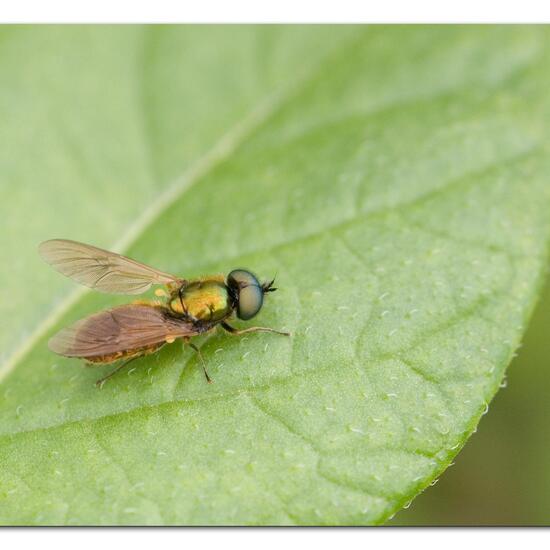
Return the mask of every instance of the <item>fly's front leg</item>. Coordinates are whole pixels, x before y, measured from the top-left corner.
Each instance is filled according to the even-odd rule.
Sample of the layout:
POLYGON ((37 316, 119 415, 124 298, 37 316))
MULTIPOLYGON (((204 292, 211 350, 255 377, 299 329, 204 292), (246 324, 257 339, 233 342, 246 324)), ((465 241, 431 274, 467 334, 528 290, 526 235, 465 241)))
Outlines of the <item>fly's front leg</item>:
POLYGON ((190 342, 189 338, 184 338, 184 342, 188 345, 198 354, 204 374, 208 383, 212 383, 213 381, 208 374, 205 361, 199 348, 191 342, 190 342))
POLYGON ((181 291, 183 289, 180 289, 179 294, 179 298, 183 313, 184 318, 188 321, 194 324, 198 322, 199 320, 198 318, 189 313, 187 306, 185 304, 181 291))
POLYGON ((222 322, 221 325, 226 331, 233 335, 240 335, 255 332, 267 332, 274 333, 287 336, 290 336, 290 333, 276 330, 268 327, 251 327, 244 329, 240 330, 235 328, 231 326, 226 322, 222 322))

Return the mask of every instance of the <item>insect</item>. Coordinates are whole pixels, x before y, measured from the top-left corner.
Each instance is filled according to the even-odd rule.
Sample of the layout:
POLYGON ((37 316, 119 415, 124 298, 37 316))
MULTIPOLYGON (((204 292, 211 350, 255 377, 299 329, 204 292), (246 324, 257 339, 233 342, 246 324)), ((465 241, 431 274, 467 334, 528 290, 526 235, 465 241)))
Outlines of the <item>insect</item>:
POLYGON ((111 373, 97 381, 98 387, 134 359, 156 352, 165 345, 180 339, 197 352, 207 381, 212 382, 199 348, 189 340, 193 337, 213 331, 218 325, 232 335, 256 332, 270 332, 288 336, 291 334, 270 328, 255 326, 240 330, 231 326, 228 321, 233 315, 242 320, 252 319, 262 308, 265 294, 275 291, 274 280, 262 283, 249 271, 242 269, 233 270, 226 277, 219 275, 187 280, 161 271, 124 256, 89 245, 69 240, 55 239, 40 243, 39 252, 43 259, 59 272, 81 284, 103 293, 134 295, 143 293, 155 285, 164 285, 167 289, 157 288, 155 295, 166 298, 164 302, 141 301, 112 308, 89 316, 60 331, 49 340, 49 348, 59 355, 84 359, 90 366, 121 362, 111 373))

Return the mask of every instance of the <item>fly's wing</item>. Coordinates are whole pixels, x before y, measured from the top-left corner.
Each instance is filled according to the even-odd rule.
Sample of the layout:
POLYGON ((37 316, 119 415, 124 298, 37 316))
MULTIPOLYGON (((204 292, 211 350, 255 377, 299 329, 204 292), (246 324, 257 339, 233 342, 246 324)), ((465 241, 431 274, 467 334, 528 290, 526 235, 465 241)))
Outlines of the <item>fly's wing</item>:
POLYGON ((182 283, 183 280, 153 268, 121 255, 89 245, 69 240, 55 239, 42 242, 39 247, 39 252, 43 259, 59 272, 81 284, 104 293, 115 294, 140 294, 146 291, 154 284, 182 283))
POLYGON ((128 304, 94 314, 78 321, 68 328, 63 329, 50 339, 48 344, 50 349, 58 354, 69 357, 87 358, 107 355, 130 351, 165 342, 171 342, 176 338, 196 335, 197 331, 192 324, 170 316, 163 307, 141 304, 128 304))

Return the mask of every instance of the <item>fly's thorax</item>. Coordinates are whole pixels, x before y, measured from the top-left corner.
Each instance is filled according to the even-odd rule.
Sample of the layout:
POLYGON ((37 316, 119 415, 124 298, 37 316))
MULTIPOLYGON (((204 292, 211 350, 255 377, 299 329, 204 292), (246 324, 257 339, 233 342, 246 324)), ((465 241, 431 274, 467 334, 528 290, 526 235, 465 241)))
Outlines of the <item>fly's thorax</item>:
POLYGON ((174 312, 180 314, 186 314, 201 321, 219 321, 227 317, 232 311, 232 302, 226 286, 223 281, 217 279, 206 279, 190 282, 179 291, 172 294, 169 305, 170 309, 174 312))

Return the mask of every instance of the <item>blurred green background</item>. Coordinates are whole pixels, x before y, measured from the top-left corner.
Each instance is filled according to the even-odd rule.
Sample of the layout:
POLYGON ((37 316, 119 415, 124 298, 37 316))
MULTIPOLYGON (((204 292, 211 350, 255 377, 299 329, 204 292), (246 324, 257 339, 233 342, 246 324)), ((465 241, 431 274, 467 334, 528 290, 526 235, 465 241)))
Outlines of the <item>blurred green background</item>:
POLYGON ((490 406, 489 413, 482 418, 477 431, 455 459, 455 465, 446 471, 435 485, 416 498, 409 508, 398 513, 389 524, 398 525, 548 525, 550 521, 550 445, 547 422, 550 418, 550 376, 550 278, 547 283, 517 356, 508 368, 506 388, 499 391, 490 406))

